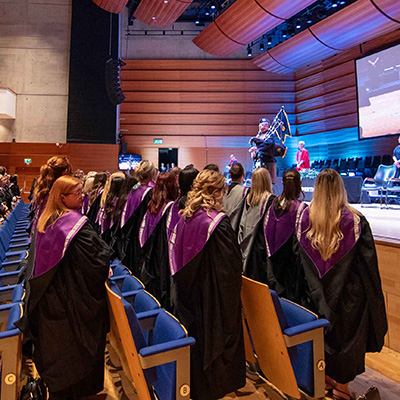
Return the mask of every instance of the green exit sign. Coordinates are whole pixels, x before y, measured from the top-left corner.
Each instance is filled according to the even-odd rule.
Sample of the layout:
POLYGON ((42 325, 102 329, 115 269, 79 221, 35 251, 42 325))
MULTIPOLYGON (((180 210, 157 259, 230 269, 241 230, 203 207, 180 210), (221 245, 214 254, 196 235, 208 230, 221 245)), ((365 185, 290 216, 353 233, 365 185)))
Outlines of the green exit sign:
POLYGON ((29 164, 33 161, 29 158, 25 158, 24 161, 25 164, 29 164))
POLYGON ((163 139, 154 139, 153 142, 155 144, 163 144, 163 139))

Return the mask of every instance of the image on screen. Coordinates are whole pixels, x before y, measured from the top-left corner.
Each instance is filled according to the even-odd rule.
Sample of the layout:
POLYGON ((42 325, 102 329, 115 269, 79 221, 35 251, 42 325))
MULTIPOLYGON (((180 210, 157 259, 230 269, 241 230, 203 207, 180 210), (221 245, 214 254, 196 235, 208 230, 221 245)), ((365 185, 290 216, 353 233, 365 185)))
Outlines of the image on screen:
POLYGON ((138 166, 142 159, 141 155, 133 154, 122 154, 120 155, 119 156, 119 170, 130 170, 134 169, 138 166))
POLYGON ((366 57, 356 60, 356 68, 358 103, 359 133, 359 138, 363 139, 389 135, 393 135, 400 134, 400 44, 366 57))

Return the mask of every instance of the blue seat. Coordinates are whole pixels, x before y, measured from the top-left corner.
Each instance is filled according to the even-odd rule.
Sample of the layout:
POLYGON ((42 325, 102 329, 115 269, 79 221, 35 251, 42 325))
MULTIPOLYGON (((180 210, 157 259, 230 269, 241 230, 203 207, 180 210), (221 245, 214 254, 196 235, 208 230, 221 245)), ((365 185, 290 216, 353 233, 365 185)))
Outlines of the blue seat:
POLYGON ((138 278, 134 277, 126 267, 121 268, 117 267, 113 269, 114 275, 109 279, 116 283, 121 290, 126 292, 129 291, 140 290, 144 288, 143 284, 138 278))
MULTIPOLYGON (((246 359, 253 364, 257 364, 261 371, 260 379, 265 380, 265 376, 277 388, 286 395, 296 398, 300 398, 300 391, 315 399, 324 398, 325 392, 324 330, 329 323, 326 319, 319 319, 315 314, 296 304, 278 297, 277 293, 269 290, 268 286, 242 276, 242 303, 245 322, 244 324, 246 359)), ((265 388, 272 386, 267 384, 265 388)))
POLYGON ((2 328, 0 334, 0 349, 2 366, 1 367, 1 383, 2 381, 0 399, 3 400, 17 399, 20 380, 20 375, 22 360, 22 333, 15 327, 14 323, 21 318, 23 311, 21 302, 12 304, 0 306, 0 322, 2 328))
POLYGON ((16 303, 23 302, 24 300, 25 295, 25 291, 22 284, 18 284, 16 285, 10 285, 2 287, 0 287, 0 305, 2 305, 10 303, 16 303))
POLYGON ((131 304, 126 301, 110 289, 110 285, 106 284, 110 308, 111 331, 110 340, 111 346, 115 348, 120 357, 125 375, 132 381, 141 400, 150 400, 151 385, 160 400, 190 400, 190 348, 196 341, 192 338, 187 336, 187 332, 177 319, 163 309, 159 309, 137 314, 131 304), (145 336, 145 331, 151 331, 151 334, 145 336), (143 372, 149 370, 147 374, 143 372))

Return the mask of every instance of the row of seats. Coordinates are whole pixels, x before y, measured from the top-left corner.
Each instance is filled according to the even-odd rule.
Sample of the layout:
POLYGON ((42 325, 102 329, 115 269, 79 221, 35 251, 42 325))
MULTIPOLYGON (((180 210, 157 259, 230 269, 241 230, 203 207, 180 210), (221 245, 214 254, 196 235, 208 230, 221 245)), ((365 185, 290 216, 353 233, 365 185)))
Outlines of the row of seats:
MULTIPOLYGON (((188 336, 186 329, 180 324, 178 320, 164 309, 160 308, 159 302, 145 290, 144 285, 116 260, 111 265, 114 274, 108 281, 106 285, 108 295, 111 327, 110 341, 111 347, 116 351, 118 358, 114 357, 110 354, 113 364, 120 362, 125 375, 134 386, 140 399, 149 400, 154 397, 151 393, 152 387, 160 400, 185 400, 190 399, 190 348, 195 342, 194 338, 188 336)), ((124 387, 127 393, 131 392, 134 388, 124 387)))
POLYGON ((29 225, 29 205, 19 201, 0 228, 0 338, 1 372, 0 400, 4 400, 17 399, 20 382, 20 375, 22 360, 22 333, 15 327, 14 323, 21 318, 23 311, 23 303, 25 296, 25 292, 22 284, 17 284, 20 264, 28 255, 27 249, 29 245, 29 236, 26 230, 29 225))
POLYGON ((334 169, 342 175, 356 176, 369 177, 373 177, 378 169, 379 165, 392 165, 393 161, 391 155, 387 154, 382 156, 368 156, 364 158, 350 158, 317 160, 312 163, 310 168, 320 171, 329 168, 334 169))
MULTIPOLYGON (((107 288, 110 305, 111 327, 111 345, 115 349, 125 374, 134 384, 140 398, 149 399, 149 387, 153 386, 159 400, 190 399, 190 356, 189 347, 195 343, 194 339, 187 336, 186 331, 173 316, 161 309, 157 300, 144 290, 144 285, 116 260, 111 264, 114 274, 107 283, 107 288), (170 363, 177 360, 176 365, 170 363), (174 356, 178 352, 182 354, 174 356)), ((267 393, 275 399, 279 390, 290 396, 300 398, 300 391, 313 398, 322 398, 325 392, 324 329, 329 323, 326 319, 319 319, 316 315, 289 301, 282 299, 265 285, 247 278, 243 277, 242 292, 243 319, 246 359, 256 375, 264 382, 267 393), (272 393, 276 387, 278 392, 272 393)))

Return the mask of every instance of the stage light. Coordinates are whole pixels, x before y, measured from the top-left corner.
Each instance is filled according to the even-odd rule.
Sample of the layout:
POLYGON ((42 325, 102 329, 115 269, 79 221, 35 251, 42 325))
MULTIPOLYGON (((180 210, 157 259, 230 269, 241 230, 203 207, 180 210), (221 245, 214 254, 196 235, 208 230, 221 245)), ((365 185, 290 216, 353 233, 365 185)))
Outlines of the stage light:
POLYGON ((309 24, 311 24, 313 21, 310 19, 308 19, 307 22, 309 24))
POLYGON ((347 3, 343 0, 341 2, 340 0, 340 5, 343 5, 347 3))
POLYGON ((267 44, 270 45, 272 44, 272 40, 271 36, 268 36, 267 39, 267 44))
POLYGON ((301 29, 301 21, 299 18, 296 22, 296 29, 301 29))
POLYGON ((252 49, 250 45, 248 45, 247 48, 247 55, 248 57, 252 57, 252 49))
POLYGON ((339 5, 335 2, 333 2, 331 6, 333 8, 335 8, 339 5))
POLYGON ((264 51, 264 43, 262 40, 260 43, 260 51, 264 51))
POLYGON ((164 0, 164 4, 168 4, 169 2, 169 0, 164 0))
POLYGON ((282 30, 282 37, 285 38, 287 37, 287 30, 282 30))
POLYGON ((200 23, 200 22, 199 18, 196 18, 195 23, 197 25, 201 24, 200 23))
POLYGON ((209 8, 206 8, 205 11, 205 15, 208 16, 210 15, 210 11, 209 8))
POLYGON ((210 8, 213 10, 217 8, 216 7, 213 3, 210 8))
POLYGON ((152 20, 156 20, 156 16, 152 16, 152 20))

